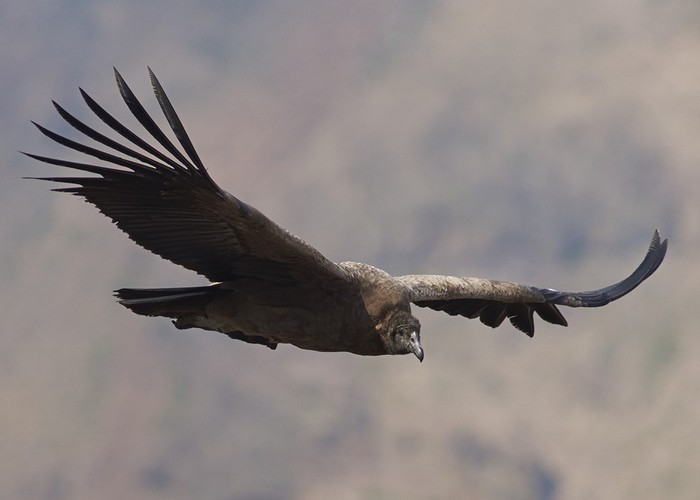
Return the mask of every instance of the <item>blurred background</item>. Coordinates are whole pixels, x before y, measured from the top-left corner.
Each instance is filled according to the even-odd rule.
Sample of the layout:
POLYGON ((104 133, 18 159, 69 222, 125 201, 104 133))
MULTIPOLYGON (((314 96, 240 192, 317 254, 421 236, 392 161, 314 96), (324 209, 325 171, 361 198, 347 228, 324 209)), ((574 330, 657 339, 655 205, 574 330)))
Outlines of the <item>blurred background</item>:
POLYGON ((0 488, 7 499, 442 499, 616 499, 697 498, 700 482, 700 343, 696 319, 700 280, 700 3, 693 0, 550 0, 456 1, 398 0, 312 1, 167 1, 5 0, 0 6, 0 169, 0 304, 0 488), (19 155, 20 150, 72 159, 79 157, 38 134, 30 119, 77 138, 53 110, 51 99, 103 130, 80 99, 78 85, 119 118, 139 129, 118 96, 111 69, 116 65, 145 105, 163 123, 145 71, 149 64, 160 78, 216 182, 336 260, 365 261, 395 274, 436 273, 483 276, 569 290, 596 289, 626 276, 642 260, 654 227, 670 240, 669 256, 656 275, 631 295, 600 310, 566 310, 569 329, 539 323, 534 340, 505 325, 493 331, 477 322, 418 308, 427 360, 421 365, 412 356, 375 358, 307 352, 284 345, 273 351, 208 332, 175 330, 168 320, 138 317, 117 304, 110 293, 118 287, 196 286, 204 280, 137 247, 91 206, 22 176, 56 175, 59 170, 19 155))

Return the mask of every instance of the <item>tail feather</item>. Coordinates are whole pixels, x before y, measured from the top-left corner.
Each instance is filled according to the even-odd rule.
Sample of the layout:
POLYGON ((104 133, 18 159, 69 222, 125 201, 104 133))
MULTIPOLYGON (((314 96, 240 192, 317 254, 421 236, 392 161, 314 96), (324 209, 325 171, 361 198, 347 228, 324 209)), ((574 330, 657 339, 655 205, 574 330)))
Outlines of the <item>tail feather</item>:
POLYGON ((162 316, 174 319, 173 324, 179 329, 199 328, 215 330, 225 334, 231 338, 249 343, 264 345, 271 349, 277 348, 277 343, 264 336, 249 335, 240 331, 225 331, 218 328, 210 328, 206 323, 202 324, 202 318, 206 318, 206 306, 212 301, 230 293, 230 290, 224 290, 219 283, 207 286, 193 287, 140 289, 133 289, 125 288, 114 291, 120 304, 140 315, 151 316, 162 316))
POLYGON ((210 285, 198 287, 139 289, 124 288, 114 291, 119 303, 138 314, 149 316, 162 316, 177 318, 190 314, 203 313, 206 306, 212 300, 227 293, 217 285, 210 285))

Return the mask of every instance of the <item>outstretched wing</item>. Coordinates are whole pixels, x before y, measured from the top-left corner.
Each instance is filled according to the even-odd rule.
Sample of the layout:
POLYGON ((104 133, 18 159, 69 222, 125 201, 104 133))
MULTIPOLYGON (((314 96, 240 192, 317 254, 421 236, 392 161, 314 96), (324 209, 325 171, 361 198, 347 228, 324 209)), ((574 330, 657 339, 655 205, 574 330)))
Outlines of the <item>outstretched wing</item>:
POLYGON ((125 141, 114 140, 85 124, 54 102, 54 106, 62 118, 78 131, 98 144, 94 147, 67 138, 34 123, 43 134, 62 145, 97 159, 103 163, 82 163, 29 154, 32 159, 96 175, 85 176, 44 177, 39 179, 75 185, 54 190, 83 197, 106 215, 135 242, 154 253, 205 276, 213 281, 226 281, 247 277, 279 283, 293 283, 299 281, 346 279, 343 271, 312 247, 280 227, 254 208, 219 188, 206 171, 174 109, 159 82, 148 68, 155 95, 169 125, 185 154, 177 148, 146 111, 115 68, 115 75, 120 93, 130 111, 150 136, 159 144, 160 148, 154 147, 118 121, 80 88, 81 94, 90 110, 125 141))
POLYGON ((655 231, 648 251, 643 261, 630 276, 616 284, 597 290, 582 292, 565 292, 528 286, 515 283, 476 278, 429 275, 409 275, 395 278, 405 286, 408 300, 421 307, 426 307, 469 318, 479 318, 483 324, 496 328, 508 317, 513 326, 532 337, 534 333, 534 312, 546 321, 557 325, 568 326, 557 305, 576 307, 600 307, 620 298, 630 292, 655 272, 663 260, 667 249, 667 240, 661 241, 658 231, 655 231))

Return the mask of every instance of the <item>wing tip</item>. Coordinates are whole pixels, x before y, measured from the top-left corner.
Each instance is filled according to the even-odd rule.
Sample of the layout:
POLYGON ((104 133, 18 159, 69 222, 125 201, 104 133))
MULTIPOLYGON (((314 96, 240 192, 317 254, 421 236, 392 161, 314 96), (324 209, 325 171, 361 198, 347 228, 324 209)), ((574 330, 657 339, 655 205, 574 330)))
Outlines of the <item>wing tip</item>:
POLYGON ((147 65, 147 71, 150 79, 152 83, 158 82, 158 80, 155 74, 150 65, 147 65))
POLYGON ((640 280, 638 284, 650 277, 659 267, 665 258, 668 247, 668 238, 661 240, 659 229, 655 229, 645 258, 633 275, 637 273, 637 271, 644 269, 643 277, 640 280))
POLYGON ((584 292, 563 292, 552 289, 538 289, 547 303, 576 307, 600 307, 618 299, 629 293, 654 274, 664 260, 667 251, 668 239, 661 240, 659 230, 655 229, 646 254, 643 260, 631 274, 619 282, 609 286, 596 290, 584 292))

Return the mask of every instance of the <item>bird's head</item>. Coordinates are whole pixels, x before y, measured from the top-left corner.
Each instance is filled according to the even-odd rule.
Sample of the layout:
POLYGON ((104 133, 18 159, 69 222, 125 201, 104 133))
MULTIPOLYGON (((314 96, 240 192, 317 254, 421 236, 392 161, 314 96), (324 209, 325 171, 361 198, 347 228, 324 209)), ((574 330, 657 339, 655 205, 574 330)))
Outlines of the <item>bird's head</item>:
POLYGON ((388 354, 408 354, 413 353, 422 363, 424 356, 424 352, 420 342, 420 324, 416 318, 411 315, 409 311, 398 311, 391 316, 381 336, 388 354))

